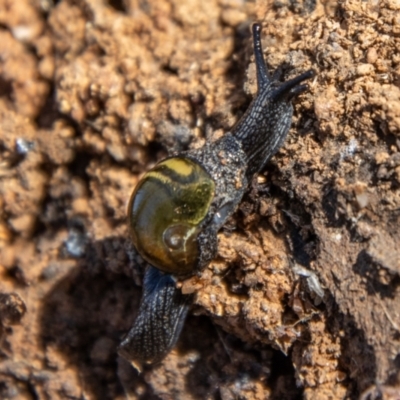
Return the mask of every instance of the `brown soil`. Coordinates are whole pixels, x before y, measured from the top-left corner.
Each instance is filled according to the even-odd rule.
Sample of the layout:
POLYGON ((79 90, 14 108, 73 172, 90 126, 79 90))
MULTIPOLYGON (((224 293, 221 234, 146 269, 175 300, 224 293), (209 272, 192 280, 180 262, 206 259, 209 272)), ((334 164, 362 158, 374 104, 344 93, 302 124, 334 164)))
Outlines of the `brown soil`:
POLYGON ((295 0, 244 2, 237 0, 61 0, 0 0, 0 399, 347 399, 400 399, 400 4, 398 0, 363 1, 295 0), (133 322, 140 298, 143 262, 131 246, 126 227, 126 203, 140 175, 168 153, 196 146, 230 128, 242 114, 256 89, 249 27, 252 21, 261 21, 266 58, 271 70, 281 66, 287 78, 313 67, 317 74, 308 91, 296 101, 292 129, 285 145, 253 183, 240 208, 220 234, 219 256, 200 277, 183 283, 184 290, 196 293, 195 304, 176 349, 161 363, 139 375, 115 350, 133 322))

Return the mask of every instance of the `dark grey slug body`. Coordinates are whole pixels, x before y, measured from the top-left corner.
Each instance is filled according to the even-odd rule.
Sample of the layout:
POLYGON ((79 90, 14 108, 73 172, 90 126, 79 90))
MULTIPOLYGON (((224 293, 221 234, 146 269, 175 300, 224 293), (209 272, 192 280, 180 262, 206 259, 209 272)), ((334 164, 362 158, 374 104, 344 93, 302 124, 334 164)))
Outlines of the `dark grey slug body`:
POLYGON ((221 138, 198 149, 179 154, 175 157, 191 160, 203 168, 215 184, 214 194, 205 217, 201 222, 201 230, 196 239, 196 244, 199 250, 193 270, 189 273, 182 273, 178 270, 172 274, 163 272, 153 266, 149 265, 145 273, 143 295, 138 315, 132 328, 119 347, 119 353, 139 369, 145 364, 150 364, 160 361, 176 343, 192 300, 191 296, 184 295, 176 287, 176 277, 189 276, 202 270, 217 254, 217 232, 238 206, 252 178, 282 146, 290 127, 293 111, 291 100, 298 94, 306 90, 308 85, 300 85, 303 81, 314 77, 314 71, 308 71, 293 79, 283 83, 269 76, 263 57, 260 38, 261 28, 259 24, 253 24, 253 36, 258 88, 257 94, 246 112, 237 124, 221 138))

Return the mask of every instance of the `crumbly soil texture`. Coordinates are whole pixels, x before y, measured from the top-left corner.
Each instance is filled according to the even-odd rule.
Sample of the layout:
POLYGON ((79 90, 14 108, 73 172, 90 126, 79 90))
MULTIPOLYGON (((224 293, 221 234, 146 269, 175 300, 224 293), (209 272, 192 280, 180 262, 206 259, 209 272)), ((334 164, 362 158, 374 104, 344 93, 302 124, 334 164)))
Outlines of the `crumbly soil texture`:
POLYGON ((258 399, 400 399, 400 0, 361 1, 299 0, 251 1, 231 0, 0 0, 0 399, 258 399), (169 154, 200 146, 224 134, 243 114, 256 90, 250 27, 254 21, 262 23, 262 43, 269 70, 279 69, 284 80, 312 68, 317 72, 308 89, 295 100, 293 123, 285 144, 251 184, 242 204, 219 234, 219 255, 200 275, 182 282, 182 291, 194 294, 194 303, 177 346, 162 362, 139 373, 117 354, 116 347, 132 325, 140 302, 144 263, 133 247, 127 231, 126 209, 130 194, 144 171, 169 154))

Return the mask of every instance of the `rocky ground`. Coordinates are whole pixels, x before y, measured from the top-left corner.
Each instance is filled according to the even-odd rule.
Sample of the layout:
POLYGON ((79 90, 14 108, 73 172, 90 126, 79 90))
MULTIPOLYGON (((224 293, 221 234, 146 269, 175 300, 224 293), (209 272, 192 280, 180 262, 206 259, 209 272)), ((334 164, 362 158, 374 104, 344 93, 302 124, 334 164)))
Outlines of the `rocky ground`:
POLYGON ((360 1, 294 0, 246 2, 239 0, 156 0, 0 0, 0 398, 5 399, 352 399, 400 399, 400 0, 360 1), (219 255, 199 277, 183 283, 185 290, 195 293, 195 304, 176 349, 161 363, 139 374, 123 359, 117 356, 116 347, 133 322, 140 298, 144 263, 133 249, 127 233, 126 204, 141 174, 169 153, 199 146, 228 130, 244 112, 256 90, 250 31, 253 21, 261 22, 265 56, 271 70, 281 67, 287 79, 312 67, 318 74, 295 103, 293 125, 285 145, 252 184, 241 205, 219 236, 219 255))

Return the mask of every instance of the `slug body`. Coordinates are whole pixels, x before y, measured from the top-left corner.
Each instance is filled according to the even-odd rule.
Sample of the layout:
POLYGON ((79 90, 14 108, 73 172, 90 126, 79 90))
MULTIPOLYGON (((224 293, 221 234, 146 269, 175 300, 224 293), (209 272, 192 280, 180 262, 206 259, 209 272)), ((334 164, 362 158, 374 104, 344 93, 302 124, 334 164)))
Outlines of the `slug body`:
POLYGON ((217 254, 217 232, 238 206, 251 179, 282 146, 290 127, 293 110, 291 102, 292 98, 308 88, 300 83, 314 76, 314 71, 308 71, 293 79, 282 83, 269 76, 263 57, 260 36, 261 28, 259 24, 253 24, 253 37, 257 76, 258 92, 245 114, 231 131, 215 142, 207 143, 202 148, 181 153, 160 162, 142 178, 133 192, 128 209, 129 226, 133 242, 137 250, 150 265, 145 274, 143 295, 138 315, 132 328, 120 346, 119 352, 140 370, 143 364, 150 364, 161 360, 175 344, 178 338, 192 298, 184 295, 176 288, 175 277, 186 277, 202 270, 217 254))

